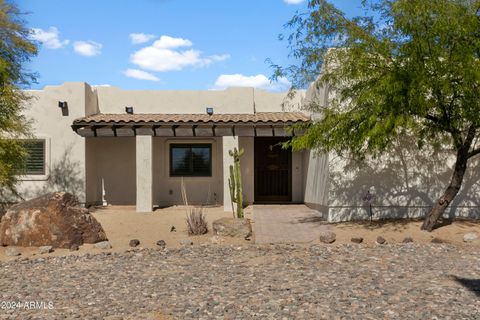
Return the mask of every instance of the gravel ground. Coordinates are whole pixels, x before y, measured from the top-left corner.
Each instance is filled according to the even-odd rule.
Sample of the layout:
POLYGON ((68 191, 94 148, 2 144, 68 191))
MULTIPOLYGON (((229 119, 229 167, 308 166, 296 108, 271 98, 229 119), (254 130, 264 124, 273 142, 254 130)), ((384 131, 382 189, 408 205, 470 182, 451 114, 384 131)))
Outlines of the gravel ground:
POLYGON ((158 311, 179 319, 480 319, 480 258, 478 248, 440 244, 407 244, 375 246, 357 245, 326 246, 316 245, 253 245, 241 247, 223 246, 195 246, 166 251, 152 249, 121 253, 106 253, 82 256, 52 257, 13 261, 0 264, 1 319, 106 319, 140 318, 142 314, 158 311), (38 302, 37 306, 24 304, 31 301, 38 302), (14 309, 11 302, 20 302, 14 309))

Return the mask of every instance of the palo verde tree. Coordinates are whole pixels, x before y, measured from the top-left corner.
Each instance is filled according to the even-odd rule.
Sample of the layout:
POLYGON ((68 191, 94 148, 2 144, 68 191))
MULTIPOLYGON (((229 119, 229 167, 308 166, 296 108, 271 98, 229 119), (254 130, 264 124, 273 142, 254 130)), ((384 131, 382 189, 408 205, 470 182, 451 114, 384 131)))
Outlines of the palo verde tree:
POLYGON ((295 149, 312 148, 327 152, 334 151, 361 159, 383 153, 403 134, 413 135, 418 142, 418 146, 449 147, 456 156, 450 181, 425 218, 422 229, 430 231, 460 190, 465 173, 471 160, 480 153, 480 0, 391 0, 361 1, 362 14, 356 17, 349 17, 326 0, 309 0, 307 12, 297 14, 285 25, 288 31, 286 36, 292 57, 297 62, 290 66, 275 66, 275 77, 288 75, 293 81, 293 89, 306 86, 312 81, 332 88, 334 94, 330 95, 327 108, 314 103, 308 106, 312 111, 322 112, 321 119, 307 125, 303 136, 294 138, 290 144, 295 149))
POLYGON ((25 63, 38 52, 36 46, 30 39, 30 30, 26 27, 21 13, 15 5, 4 0, 0 0, 0 197, 9 191, 15 193, 15 174, 25 161, 26 154, 22 144, 16 139, 30 135, 28 123, 22 113, 26 102, 29 98, 21 89, 29 85, 35 78, 34 74, 27 72, 24 68, 25 63))

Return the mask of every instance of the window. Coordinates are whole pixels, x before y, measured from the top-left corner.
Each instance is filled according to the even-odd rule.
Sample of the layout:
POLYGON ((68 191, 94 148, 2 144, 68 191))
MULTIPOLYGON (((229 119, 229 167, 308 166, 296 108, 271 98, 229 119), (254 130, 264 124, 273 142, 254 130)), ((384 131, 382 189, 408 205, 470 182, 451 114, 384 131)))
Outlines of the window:
POLYGON ((23 175, 45 175, 45 140, 41 139, 36 140, 26 140, 22 141, 23 145, 27 152, 27 157, 23 168, 19 171, 23 175))
POLYGON ((211 144, 170 144, 170 176, 211 176, 212 167, 211 154, 211 144))

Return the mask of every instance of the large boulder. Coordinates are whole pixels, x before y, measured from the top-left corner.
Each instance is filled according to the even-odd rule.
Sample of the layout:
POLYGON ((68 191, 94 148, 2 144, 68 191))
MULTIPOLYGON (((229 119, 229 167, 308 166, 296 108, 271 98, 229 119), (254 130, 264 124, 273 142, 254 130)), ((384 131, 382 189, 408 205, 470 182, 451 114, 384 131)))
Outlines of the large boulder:
POLYGON ((20 203, 9 208, 5 215, 2 218, 0 224, 0 244, 5 246, 9 245, 20 246, 51 246, 54 248, 70 248, 73 246, 79 246, 85 243, 94 243, 107 240, 106 235, 102 227, 95 218, 91 215, 87 209, 79 207, 77 200, 72 194, 61 192, 57 192, 44 195, 34 199, 20 203))
POLYGON ((239 219, 235 218, 225 217, 214 221, 212 224, 212 229, 213 227, 214 234, 221 236, 227 236, 234 237, 249 238, 252 234, 252 229, 251 224, 249 219, 239 219))

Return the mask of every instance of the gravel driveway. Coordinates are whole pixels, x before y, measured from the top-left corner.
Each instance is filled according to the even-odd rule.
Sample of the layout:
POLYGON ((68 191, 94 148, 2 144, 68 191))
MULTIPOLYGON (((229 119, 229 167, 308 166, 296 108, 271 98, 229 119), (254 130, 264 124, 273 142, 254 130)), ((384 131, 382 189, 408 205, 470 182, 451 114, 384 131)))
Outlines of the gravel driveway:
POLYGON ((81 256, 55 257, 0 263, 0 290, 2 306, 0 319, 121 319, 129 315, 133 320, 138 315, 153 311, 159 311, 181 319, 480 319, 480 254, 472 247, 456 247, 443 244, 413 244, 374 246, 358 245, 325 246, 316 245, 254 245, 242 247, 218 246, 195 246, 168 251, 150 249, 133 252, 81 256), (18 308, 6 310, 5 306, 12 301, 20 301, 18 308), (28 309, 23 302, 37 302, 37 307, 28 309))

